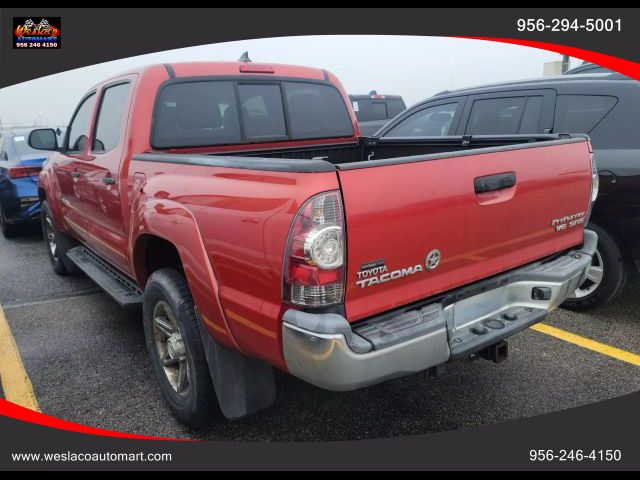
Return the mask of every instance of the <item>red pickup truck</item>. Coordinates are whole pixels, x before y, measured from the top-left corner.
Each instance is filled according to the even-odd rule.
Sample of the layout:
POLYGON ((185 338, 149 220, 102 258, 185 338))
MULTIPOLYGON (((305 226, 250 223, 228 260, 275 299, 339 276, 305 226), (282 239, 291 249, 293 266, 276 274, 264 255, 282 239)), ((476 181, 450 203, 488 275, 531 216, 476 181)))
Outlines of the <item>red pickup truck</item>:
POLYGON ((536 136, 408 138, 362 138, 348 97, 336 77, 325 70, 293 66, 235 62, 153 65, 109 79, 87 92, 75 111, 61 147, 50 130, 35 130, 29 138, 32 148, 53 150, 38 179, 47 249, 55 272, 64 275, 81 269, 124 307, 142 306, 145 336, 153 367, 166 400, 178 419, 191 426, 205 424, 220 410, 228 418, 237 418, 269 406, 275 398, 273 366, 327 390, 347 391, 418 371, 439 371, 446 362, 471 356, 498 360, 506 356, 505 338, 541 320, 582 283, 596 246, 596 235, 583 229, 597 193, 590 145, 587 137, 536 136))

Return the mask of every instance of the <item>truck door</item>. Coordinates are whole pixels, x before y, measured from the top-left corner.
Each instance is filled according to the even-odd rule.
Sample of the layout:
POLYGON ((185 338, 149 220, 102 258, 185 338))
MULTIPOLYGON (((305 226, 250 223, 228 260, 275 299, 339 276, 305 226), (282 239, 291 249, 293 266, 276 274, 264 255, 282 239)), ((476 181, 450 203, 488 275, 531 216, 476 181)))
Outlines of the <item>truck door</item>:
POLYGON ((126 253, 127 237, 122 219, 121 188, 126 188, 126 184, 121 184, 120 167, 124 152, 125 129, 133 81, 133 77, 125 77, 102 88, 91 140, 90 160, 83 165, 83 180, 85 193, 82 197, 84 211, 89 220, 90 246, 102 256, 123 270, 128 271, 126 253))
POLYGON ((60 198, 62 205, 62 210, 66 227, 78 237, 86 241, 88 237, 88 227, 81 200, 83 185, 81 181, 81 167, 88 159, 90 123, 95 105, 96 92, 91 92, 80 103, 75 112, 68 130, 63 151, 57 157, 56 177, 60 188, 60 198))

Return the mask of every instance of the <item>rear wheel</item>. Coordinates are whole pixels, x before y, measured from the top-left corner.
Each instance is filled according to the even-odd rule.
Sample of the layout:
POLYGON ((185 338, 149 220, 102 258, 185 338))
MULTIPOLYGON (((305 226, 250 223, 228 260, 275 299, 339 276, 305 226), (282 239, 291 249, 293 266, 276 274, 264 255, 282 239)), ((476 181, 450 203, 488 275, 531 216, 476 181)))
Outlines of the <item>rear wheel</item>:
POLYGON ((605 305, 617 297, 625 285, 627 278, 627 270, 621 249, 615 239, 607 232, 596 225, 591 224, 588 228, 598 233, 598 245, 585 281, 562 305, 563 308, 575 310, 585 310, 605 305))
POLYGON ((65 234, 59 231, 56 227, 47 201, 43 201, 42 204, 41 222, 47 253, 53 269, 59 275, 64 276, 77 273, 80 269, 66 256, 66 252, 78 244, 65 234))
POLYGON ((196 428, 208 423, 218 415, 219 410, 198 327, 193 300, 185 280, 175 269, 165 268, 152 273, 144 291, 143 312, 145 338, 152 365, 163 395, 169 407, 178 420, 191 427, 196 428))
POLYGON ((16 236, 19 232, 19 225, 11 224, 7 223, 4 211, 0 205, 0 230, 3 236, 8 239, 16 236))

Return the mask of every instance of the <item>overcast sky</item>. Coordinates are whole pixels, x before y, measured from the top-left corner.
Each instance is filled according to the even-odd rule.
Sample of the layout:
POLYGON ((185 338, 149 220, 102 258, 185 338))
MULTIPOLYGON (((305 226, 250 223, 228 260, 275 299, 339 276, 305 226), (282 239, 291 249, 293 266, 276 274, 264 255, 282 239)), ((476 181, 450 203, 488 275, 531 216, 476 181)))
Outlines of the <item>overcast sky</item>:
POLYGON ((402 95, 408 106, 443 90, 514 79, 540 77, 545 62, 561 59, 559 54, 531 48, 484 41, 435 37, 387 36, 307 36, 250 40, 207 45, 167 51, 99 64, 58 74, 0 89, 0 119, 5 126, 18 123, 27 124, 66 125, 77 103, 85 92, 95 84, 120 72, 139 65, 158 63, 188 61, 236 61, 246 49, 253 61, 267 63, 286 63, 311 66, 330 70, 340 78, 349 93, 366 93, 374 89, 381 93, 402 95))

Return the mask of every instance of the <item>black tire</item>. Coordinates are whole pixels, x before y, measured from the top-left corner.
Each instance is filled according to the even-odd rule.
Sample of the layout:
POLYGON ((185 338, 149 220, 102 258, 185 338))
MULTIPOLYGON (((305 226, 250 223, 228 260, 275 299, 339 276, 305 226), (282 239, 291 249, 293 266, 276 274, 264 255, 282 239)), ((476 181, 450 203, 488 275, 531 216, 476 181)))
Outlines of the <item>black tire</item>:
POLYGON ((79 244, 75 241, 57 229, 47 201, 43 201, 41 208, 41 224, 46 250, 53 269, 58 275, 65 276, 78 273, 80 271, 76 265, 67 257, 66 253, 79 244), (50 245, 49 234, 52 234, 55 245, 55 254, 50 245))
POLYGON ((8 239, 16 237, 19 233, 19 225, 11 224, 7 223, 1 204, 0 206, 0 230, 3 236, 8 239))
MULTIPOLYGON (((177 419, 182 423, 192 428, 197 428, 207 424, 219 416, 220 412, 200 336, 193 300, 185 279, 173 268, 163 268, 152 274, 145 288, 143 300, 143 315, 145 338, 150 359, 162 393, 167 404, 177 419), (158 338, 158 330, 155 324, 154 316, 160 307, 165 308, 170 308, 178 328, 177 332, 181 336, 186 358, 188 387, 180 394, 172 384, 161 360, 162 340, 158 338)), ((165 339, 165 346, 169 340, 165 339)))
MULTIPOLYGON (((560 307, 572 310, 579 311, 591 309, 603 306, 614 300, 620 293, 626 284, 628 275, 628 269, 626 265, 623 253, 619 245, 610 233, 595 224, 590 224, 587 228, 594 231, 598 234, 598 244, 597 249, 600 259, 597 254, 594 257, 594 266, 601 261, 603 271, 602 280, 599 285, 590 292, 584 296, 567 299, 560 307)), ((589 287, 589 279, 580 288, 589 287)))

